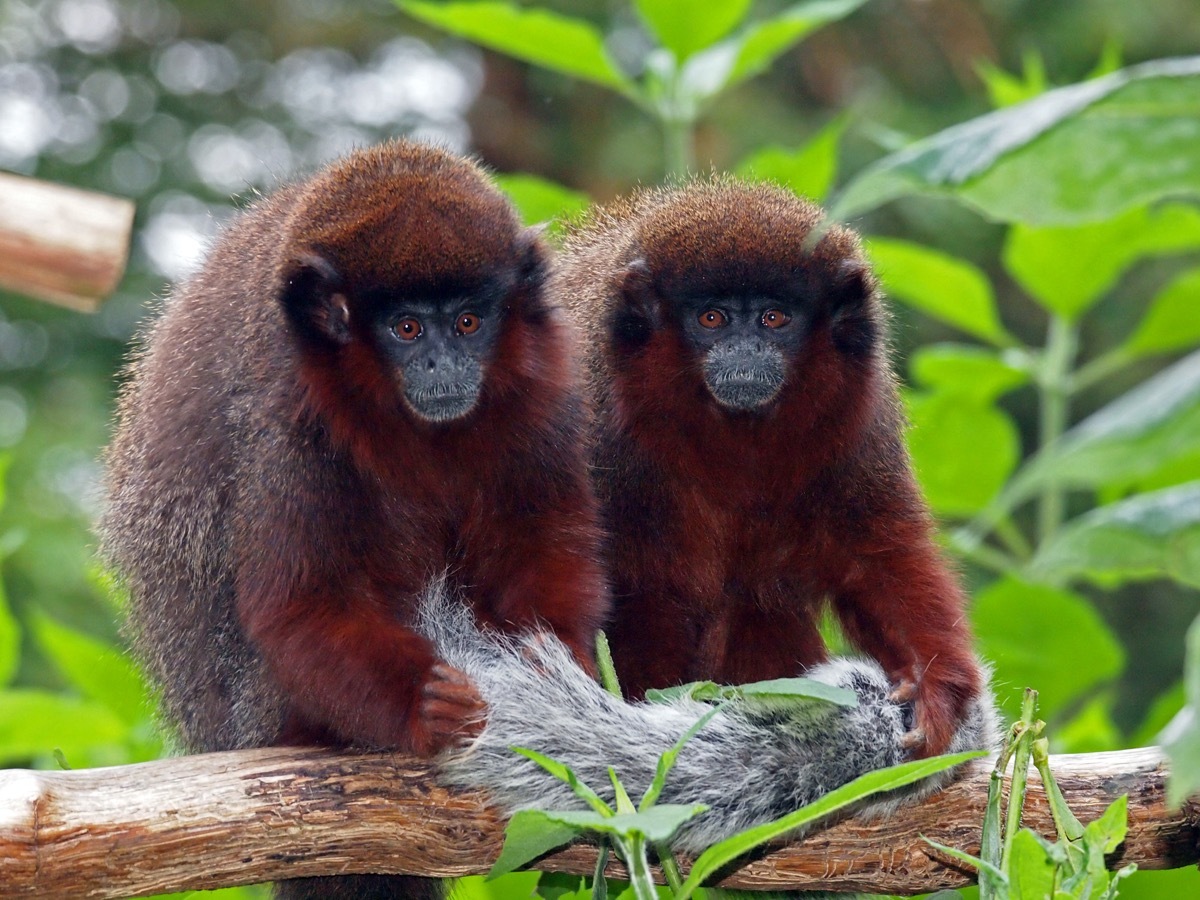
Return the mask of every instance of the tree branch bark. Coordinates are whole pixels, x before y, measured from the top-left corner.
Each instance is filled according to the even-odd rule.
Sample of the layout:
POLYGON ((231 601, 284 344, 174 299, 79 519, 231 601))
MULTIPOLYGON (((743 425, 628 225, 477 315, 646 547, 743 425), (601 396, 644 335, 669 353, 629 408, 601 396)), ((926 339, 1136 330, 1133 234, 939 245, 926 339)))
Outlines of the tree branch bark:
MULTIPOLYGON (((121 897, 254 883, 290 877, 375 872, 400 872, 449 877, 485 872, 500 850, 504 822, 480 794, 449 792, 435 785, 431 764, 400 754, 354 755, 314 749, 273 748, 177 758, 130 766, 62 772, 15 770, 0 772, 0 883, 4 897, 121 897)), ((991 760, 969 763, 961 779, 940 794, 884 820, 843 819, 730 869, 719 883, 727 887, 785 890, 816 889, 910 894, 963 885, 972 875, 925 844, 920 835, 977 854, 991 760)), ((1133 861, 1143 868, 1179 867, 1200 862, 1200 801, 1172 811, 1165 806, 1165 764, 1159 748, 1053 757, 1051 763, 1069 804, 1081 821, 1090 821, 1122 793, 1129 796, 1128 838, 1109 861, 1114 868, 1133 861)), ((581 874, 592 872, 595 849, 578 844, 546 857, 538 868, 581 874)), ((1024 822, 1050 837, 1054 831, 1040 782, 1033 771, 1024 822)))
POLYGON ((114 290, 123 273, 127 259, 135 205, 129 200, 0 172, 0 287, 83 311, 92 311, 114 290))

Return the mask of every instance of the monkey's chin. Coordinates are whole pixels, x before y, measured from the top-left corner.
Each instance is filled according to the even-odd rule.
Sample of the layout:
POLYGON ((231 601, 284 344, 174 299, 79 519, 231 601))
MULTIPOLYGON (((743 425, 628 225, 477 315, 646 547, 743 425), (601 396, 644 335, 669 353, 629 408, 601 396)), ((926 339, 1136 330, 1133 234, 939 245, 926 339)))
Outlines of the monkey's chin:
POLYGON ((726 379, 715 383, 706 382, 709 391, 718 404, 727 410, 743 412, 761 411, 776 399, 783 384, 768 380, 726 379))
POLYGON ((477 406, 478 393, 471 394, 456 394, 404 396, 405 406, 419 420, 433 424, 448 424, 467 417, 477 406))

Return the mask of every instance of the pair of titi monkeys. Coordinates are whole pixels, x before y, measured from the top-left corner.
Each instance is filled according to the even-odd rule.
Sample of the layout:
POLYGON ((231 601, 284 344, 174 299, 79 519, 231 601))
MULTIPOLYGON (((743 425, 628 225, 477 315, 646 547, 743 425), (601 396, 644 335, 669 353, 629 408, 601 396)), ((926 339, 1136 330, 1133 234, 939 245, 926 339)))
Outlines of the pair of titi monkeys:
POLYGON ((552 631, 590 672, 595 630, 606 628, 627 694, 698 679, 737 683, 796 675, 827 656, 815 622, 828 602, 854 645, 880 662, 913 718, 905 743, 916 756, 943 752, 984 683, 971 649, 961 590, 939 554, 907 459, 875 283, 852 232, 823 225, 820 210, 781 189, 716 180, 639 194, 599 211, 570 236, 557 263, 476 165, 426 145, 396 143, 361 152, 252 206, 216 244, 204 270, 176 291, 133 364, 108 458, 109 504, 100 528, 105 552, 131 586, 134 639, 186 744, 196 751, 304 742, 437 752, 475 735, 487 712, 474 685, 411 627, 423 589, 445 574, 485 628, 552 631), (576 371, 575 344, 582 337, 584 372, 576 371))

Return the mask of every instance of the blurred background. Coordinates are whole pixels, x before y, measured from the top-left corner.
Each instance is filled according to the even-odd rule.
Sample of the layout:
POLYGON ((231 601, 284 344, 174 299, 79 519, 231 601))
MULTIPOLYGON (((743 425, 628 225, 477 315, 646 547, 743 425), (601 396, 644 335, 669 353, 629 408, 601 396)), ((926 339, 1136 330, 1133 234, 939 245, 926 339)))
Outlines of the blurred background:
MULTIPOLYGON (((20 688, 70 691, 36 623, 42 615, 105 643, 116 641, 118 616, 95 574, 90 527, 98 509, 101 463, 120 367, 139 323, 177 280, 193 270, 220 224, 260 192, 358 146, 401 135, 436 141, 476 155, 498 172, 537 174, 601 201, 664 176, 662 138, 655 122, 615 93, 517 62, 424 26, 382 0, 3 0, 0 10, 0 169, 132 197, 138 206, 132 259, 119 291, 94 315, 79 314, 0 291, 0 457, 7 467, 0 519, 0 579, 17 621, 26 623, 13 684, 20 688)), ((871 0, 848 16, 819 29, 762 74, 719 96, 696 128, 696 168, 723 170, 765 145, 800 146, 840 117, 846 120, 837 155, 840 183, 903 143, 988 111, 992 104, 982 73, 1003 69, 1036 88, 1079 81, 1101 67, 1198 52, 1200 15, 1196 0, 871 0)), ((1168 581, 1149 581, 1106 592, 1084 588, 1124 649, 1124 674, 1109 686, 1111 721, 1123 743, 1142 725, 1152 701, 1180 679, 1184 631, 1200 609, 1200 595, 1168 581)), ((999 262, 1005 229, 950 201, 914 199, 891 204, 852 223, 868 234, 903 236, 971 261, 989 275, 1008 329, 1033 342, 1045 328, 1046 314, 1020 291, 999 262)), ((1089 314, 1082 336, 1084 355, 1130 331, 1173 261, 1140 265, 1089 314)), ((546 2, 539 5, 591 21, 603 31, 609 53, 621 66, 638 66, 651 39, 626 2, 546 2)), ((911 348, 953 336, 949 327, 898 306, 894 333, 900 374, 911 348)), ((1026 452, 1035 444, 1037 404, 1032 389, 1020 389, 1002 399, 1026 452)), ((1096 409, 1162 364, 1137 365, 1078 397, 1076 415, 1096 409)), ((122 761, 121 752, 91 749, 84 761, 122 761)), ((754 14, 769 15, 787 4, 758 0, 754 14)), ((24 765, 43 756, 32 752, 2 762, 24 765)))

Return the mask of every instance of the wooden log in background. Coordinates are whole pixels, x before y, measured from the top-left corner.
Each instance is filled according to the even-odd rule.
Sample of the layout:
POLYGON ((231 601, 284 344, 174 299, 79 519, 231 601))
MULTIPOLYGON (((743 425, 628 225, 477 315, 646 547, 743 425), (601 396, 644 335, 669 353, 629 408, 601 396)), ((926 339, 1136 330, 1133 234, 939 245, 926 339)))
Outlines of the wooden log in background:
MULTIPOLYGON (((501 847, 503 823, 481 794, 451 793, 435 785, 430 764, 399 754, 351 755, 312 749, 278 748, 178 758, 130 766, 63 772, 16 770, 0 772, 0 895, 7 897, 120 897, 252 883, 288 877, 370 872, 403 872, 455 877, 486 871, 501 847)), ((767 889, 815 889, 910 894, 967 884, 971 874, 927 846, 920 835, 976 853, 991 761, 969 763, 960 781, 928 800, 879 822, 849 817, 729 870, 721 886, 767 889)), ((1070 806, 1082 821, 1090 821, 1122 793, 1129 796, 1129 836, 1110 861, 1113 868, 1133 861, 1145 869, 1195 865, 1200 858, 1200 801, 1173 811, 1165 807, 1165 761, 1157 747, 1120 752, 1052 757, 1051 763, 1070 806)), ((545 858, 538 868, 583 874, 592 872, 595 849, 579 844, 545 858)), ((1051 837, 1053 829, 1041 784, 1033 772, 1025 822, 1051 837)))
POLYGON ((128 254, 135 204, 125 199, 0 172, 0 287, 83 311, 92 311, 114 290, 123 273, 128 254))

